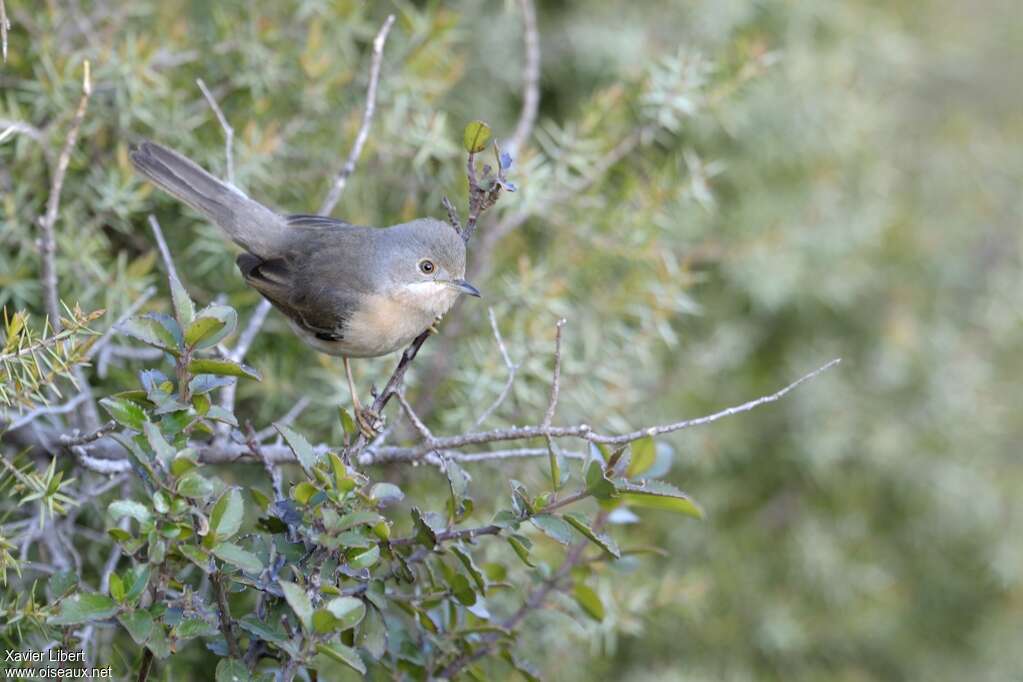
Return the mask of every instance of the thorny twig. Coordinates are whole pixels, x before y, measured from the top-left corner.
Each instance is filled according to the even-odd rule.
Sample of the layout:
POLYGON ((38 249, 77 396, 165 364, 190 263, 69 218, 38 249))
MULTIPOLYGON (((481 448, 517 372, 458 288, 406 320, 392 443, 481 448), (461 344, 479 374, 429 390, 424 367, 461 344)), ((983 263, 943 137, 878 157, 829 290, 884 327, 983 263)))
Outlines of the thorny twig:
POLYGON ((202 93, 209 104, 220 124, 224 132, 225 137, 226 179, 231 185, 235 185, 234 159, 233 150, 234 131, 212 94, 208 89, 202 78, 197 78, 196 82, 202 93))

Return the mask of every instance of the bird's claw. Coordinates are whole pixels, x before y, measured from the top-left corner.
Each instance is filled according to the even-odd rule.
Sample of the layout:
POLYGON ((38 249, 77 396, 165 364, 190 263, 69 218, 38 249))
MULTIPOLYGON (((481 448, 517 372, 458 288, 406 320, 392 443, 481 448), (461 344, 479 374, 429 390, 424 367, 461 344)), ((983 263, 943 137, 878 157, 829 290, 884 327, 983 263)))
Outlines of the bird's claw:
POLYGON ((378 435, 383 426, 383 422, 379 415, 370 408, 360 407, 354 409, 356 422, 362 435, 368 440, 373 440, 378 435))

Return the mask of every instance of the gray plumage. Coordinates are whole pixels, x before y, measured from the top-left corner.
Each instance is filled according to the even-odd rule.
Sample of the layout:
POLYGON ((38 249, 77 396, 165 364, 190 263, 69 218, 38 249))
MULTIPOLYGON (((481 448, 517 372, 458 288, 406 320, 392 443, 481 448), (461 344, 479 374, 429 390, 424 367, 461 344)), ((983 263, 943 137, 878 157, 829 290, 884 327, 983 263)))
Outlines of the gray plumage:
POLYGON ((245 281, 288 317, 293 328, 307 343, 326 353, 351 357, 371 357, 391 352, 409 343, 449 309, 460 293, 480 294, 463 279, 465 270, 465 245, 459 234, 448 224, 428 217, 386 228, 360 227, 327 217, 306 215, 282 215, 253 200, 234 187, 219 180, 182 155, 152 142, 144 142, 130 155, 137 169, 158 186, 216 223, 244 252, 236 259, 245 281))

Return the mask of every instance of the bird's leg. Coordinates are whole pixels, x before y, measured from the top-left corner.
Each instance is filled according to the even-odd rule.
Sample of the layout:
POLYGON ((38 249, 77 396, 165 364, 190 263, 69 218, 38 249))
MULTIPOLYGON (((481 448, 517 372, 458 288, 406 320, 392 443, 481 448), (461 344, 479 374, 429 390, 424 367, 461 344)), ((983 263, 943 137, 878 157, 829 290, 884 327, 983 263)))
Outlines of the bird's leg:
POLYGON ((427 328, 432 334, 437 335, 440 333, 438 327, 439 323, 443 320, 443 316, 437 316, 431 325, 427 328))
POLYGON ((378 434, 377 425, 379 418, 377 414, 372 410, 368 408, 364 408, 359 399, 356 390, 350 365, 349 358, 344 355, 343 362, 352 400, 356 421, 362 433, 367 439, 372 440, 378 434))

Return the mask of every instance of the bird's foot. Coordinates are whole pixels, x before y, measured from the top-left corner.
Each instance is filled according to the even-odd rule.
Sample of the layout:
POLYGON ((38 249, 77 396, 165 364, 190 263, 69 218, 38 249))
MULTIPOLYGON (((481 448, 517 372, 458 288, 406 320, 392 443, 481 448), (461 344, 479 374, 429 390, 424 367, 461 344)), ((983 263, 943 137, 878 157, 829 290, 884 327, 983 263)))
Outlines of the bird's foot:
POLYGON ((378 413, 369 408, 359 406, 354 409, 356 422, 362 435, 368 440, 372 440, 376 438, 383 426, 383 421, 378 413))
POLYGON ((437 316, 433 322, 427 329, 431 334, 438 335, 440 332, 438 326, 442 320, 442 316, 437 316))

